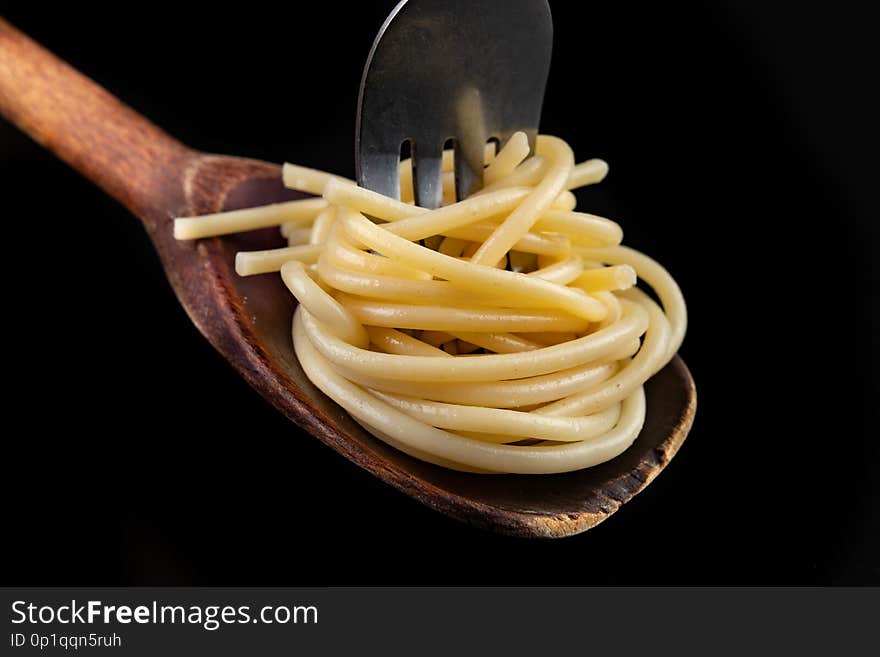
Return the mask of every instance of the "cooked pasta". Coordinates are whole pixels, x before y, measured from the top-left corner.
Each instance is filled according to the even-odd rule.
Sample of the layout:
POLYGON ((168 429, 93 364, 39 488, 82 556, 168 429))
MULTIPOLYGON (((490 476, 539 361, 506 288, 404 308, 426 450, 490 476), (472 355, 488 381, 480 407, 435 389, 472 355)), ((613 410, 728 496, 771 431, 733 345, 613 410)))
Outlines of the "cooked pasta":
POLYGON ((539 134, 532 158, 525 134, 517 132, 497 155, 488 148, 484 188, 468 198, 455 203, 452 152, 443 157, 444 206, 432 211, 413 205, 411 162, 400 163, 401 201, 358 187, 352 180, 285 163, 284 184, 316 198, 205 216, 175 219, 175 237, 185 240, 279 225, 288 247, 237 254, 236 271, 243 276, 278 272, 299 303, 293 319, 293 345, 307 377, 377 438, 417 458, 450 468, 472 472, 543 474, 583 469, 616 457, 634 442, 645 422, 646 404, 643 384, 672 358, 684 337, 687 319, 683 297, 673 278, 651 258, 621 245, 623 231, 612 220, 576 211, 572 189, 601 182, 609 167, 599 159, 576 164, 570 147, 561 139, 539 134), (660 304, 636 286, 638 279, 653 289, 660 304))

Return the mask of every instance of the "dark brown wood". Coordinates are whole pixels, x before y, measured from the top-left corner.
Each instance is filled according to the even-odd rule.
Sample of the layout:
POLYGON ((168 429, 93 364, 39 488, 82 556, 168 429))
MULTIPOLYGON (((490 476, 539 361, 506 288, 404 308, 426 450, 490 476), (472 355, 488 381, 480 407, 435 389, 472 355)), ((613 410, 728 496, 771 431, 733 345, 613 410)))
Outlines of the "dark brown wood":
POLYGON ((428 506, 467 523, 506 534, 531 537, 559 537, 578 533, 598 524, 644 488, 666 466, 682 444, 693 421, 696 404, 694 384, 685 364, 677 357, 647 384, 648 417, 644 430, 631 448, 610 462, 579 472, 547 476, 484 476, 454 472, 412 459, 367 434, 340 408, 308 382, 294 354, 291 339, 291 319, 295 302, 277 275, 238 278, 234 273, 234 254, 240 250, 270 248, 282 245, 276 229, 194 242, 177 242, 172 235, 172 217, 245 207, 298 197, 282 187, 279 167, 254 160, 201 154, 184 146, 0 19, 0 113, 119 200, 141 219, 159 253, 170 282, 184 308, 203 334, 254 388, 286 416, 350 460, 428 506))

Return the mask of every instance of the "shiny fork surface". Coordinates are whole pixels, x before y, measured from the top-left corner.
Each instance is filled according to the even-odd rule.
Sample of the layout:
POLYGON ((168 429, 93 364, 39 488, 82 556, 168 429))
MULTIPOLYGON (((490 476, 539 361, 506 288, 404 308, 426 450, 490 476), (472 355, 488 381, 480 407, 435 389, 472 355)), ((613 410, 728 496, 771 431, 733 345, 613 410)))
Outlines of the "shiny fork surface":
POLYGON ((551 57, 553 29, 547 0, 404 0, 395 7, 379 31, 366 63, 359 94, 356 139, 356 168, 359 185, 399 200, 400 194, 398 170, 402 143, 409 140, 412 155, 415 202, 420 206, 434 209, 442 204, 442 152, 447 139, 453 139, 456 197, 462 199, 482 186, 485 143, 495 138, 501 147, 515 131, 526 131, 533 151, 551 57))

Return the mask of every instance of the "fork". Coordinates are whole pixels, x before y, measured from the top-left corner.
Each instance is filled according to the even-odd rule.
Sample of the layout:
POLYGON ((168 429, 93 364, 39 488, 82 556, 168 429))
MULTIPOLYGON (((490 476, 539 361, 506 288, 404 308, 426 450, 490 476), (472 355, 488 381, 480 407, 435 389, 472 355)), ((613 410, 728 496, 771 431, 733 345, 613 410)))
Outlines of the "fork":
POLYGON ((517 130, 525 132, 533 153, 551 56, 553 31, 547 0, 403 0, 394 8, 381 27, 367 60, 359 92, 356 138, 356 168, 358 185, 399 200, 400 196, 399 167, 402 144, 409 142, 412 160, 415 204, 432 210, 443 204, 442 157, 446 142, 453 142, 456 199, 461 200, 482 187, 486 143, 494 140, 500 149, 517 130))

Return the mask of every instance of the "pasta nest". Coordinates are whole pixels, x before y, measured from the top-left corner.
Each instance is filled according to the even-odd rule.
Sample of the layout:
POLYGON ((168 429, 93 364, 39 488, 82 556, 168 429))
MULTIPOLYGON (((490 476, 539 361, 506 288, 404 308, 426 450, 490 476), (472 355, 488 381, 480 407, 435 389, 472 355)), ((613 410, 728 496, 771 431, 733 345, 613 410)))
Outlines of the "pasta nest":
POLYGON ((609 167, 598 158, 575 164, 571 148, 560 138, 539 134, 532 158, 525 133, 516 133, 498 153, 487 147, 483 189, 463 200, 455 201, 452 151, 443 153, 444 206, 432 211, 413 204, 411 160, 400 162, 401 201, 360 188, 352 181, 312 169, 285 163, 284 185, 316 195, 308 199, 212 215, 176 219, 175 236, 186 239, 279 225, 289 247, 237 254, 236 269, 241 276, 278 272, 299 303, 293 319, 293 344, 307 377, 376 437, 414 457, 449 468, 471 472, 541 474, 578 470, 607 461, 630 447, 643 426, 646 410, 643 384, 672 358, 683 340, 687 319, 682 292, 668 272, 650 257, 622 245, 622 228, 609 219, 577 211, 573 189, 601 182, 609 167), (654 290, 659 304, 635 285, 639 279, 654 290))

